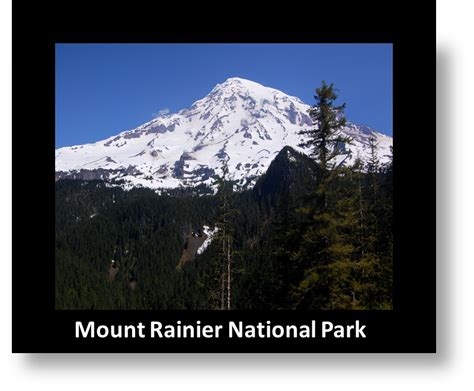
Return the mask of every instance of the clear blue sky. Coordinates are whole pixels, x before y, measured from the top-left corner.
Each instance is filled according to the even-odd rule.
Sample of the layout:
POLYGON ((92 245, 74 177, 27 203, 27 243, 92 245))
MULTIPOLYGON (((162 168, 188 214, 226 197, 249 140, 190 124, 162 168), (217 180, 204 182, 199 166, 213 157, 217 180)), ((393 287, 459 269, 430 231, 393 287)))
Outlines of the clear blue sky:
POLYGON ((347 102, 346 115, 350 121, 368 126, 387 134, 392 135, 392 45, 388 44, 57 44, 56 49, 56 147, 94 142, 133 128, 150 120, 161 110, 168 109, 172 112, 188 107, 195 101, 205 96, 217 84, 230 77, 243 77, 298 97, 309 104, 313 104, 314 89, 324 80, 335 83, 341 102, 347 102))

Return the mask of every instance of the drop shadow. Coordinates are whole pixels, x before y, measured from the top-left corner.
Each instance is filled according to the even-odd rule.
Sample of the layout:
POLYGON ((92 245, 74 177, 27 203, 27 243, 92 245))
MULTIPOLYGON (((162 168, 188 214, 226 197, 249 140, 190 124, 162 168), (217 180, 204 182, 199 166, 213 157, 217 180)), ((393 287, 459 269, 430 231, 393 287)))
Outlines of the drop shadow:
POLYGON ((436 195, 437 199, 436 206, 436 239, 437 267, 436 271, 437 297, 436 315, 437 323, 437 345, 438 357, 447 364, 453 356, 453 346, 450 342, 453 338, 452 323, 454 318, 453 309, 453 299, 452 294, 454 285, 453 276, 453 268, 455 264, 452 259, 454 238, 453 204, 454 174, 454 168, 453 164, 456 152, 453 141, 453 133, 449 130, 452 123, 452 107, 454 99, 451 87, 452 85, 450 72, 452 59, 447 47, 437 49, 437 75, 436 80, 437 86, 436 91, 437 95, 436 112, 437 129, 436 134, 436 195))

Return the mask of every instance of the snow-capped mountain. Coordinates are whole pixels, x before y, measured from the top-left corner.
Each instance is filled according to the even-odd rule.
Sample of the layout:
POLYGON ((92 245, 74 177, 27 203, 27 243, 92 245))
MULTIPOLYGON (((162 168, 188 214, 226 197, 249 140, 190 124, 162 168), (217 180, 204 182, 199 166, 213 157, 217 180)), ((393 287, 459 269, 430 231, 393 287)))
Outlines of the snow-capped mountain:
MULTIPOLYGON (((56 149, 56 178, 102 179, 112 181, 120 180, 124 188, 139 186, 154 188, 173 188, 181 186, 192 186, 203 183, 209 185, 213 182, 212 175, 220 172, 223 159, 228 160, 229 172, 241 187, 252 186, 258 177, 265 172, 273 159, 284 146, 288 145, 303 153, 309 153, 298 146, 303 139, 297 132, 314 126, 308 114, 309 106, 296 97, 290 96, 278 90, 242 78, 229 78, 224 83, 216 85, 208 95, 188 108, 173 114, 162 115, 134 129, 121 132, 116 136, 94 143, 56 149)), ((386 160, 393 139, 367 127, 348 122, 342 131, 353 139, 353 144, 345 147, 351 153, 344 163, 348 163, 359 154, 361 158, 368 157, 368 138, 375 137, 378 143, 380 161, 386 160)))

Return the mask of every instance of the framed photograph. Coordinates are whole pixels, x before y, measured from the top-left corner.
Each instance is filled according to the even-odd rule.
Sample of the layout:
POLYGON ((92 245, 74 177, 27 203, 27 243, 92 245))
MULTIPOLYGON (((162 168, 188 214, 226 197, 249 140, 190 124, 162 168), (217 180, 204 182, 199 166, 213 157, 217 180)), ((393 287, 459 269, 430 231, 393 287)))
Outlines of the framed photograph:
POLYGON ((158 25, 129 14, 130 24, 103 18, 108 9, 78 10, 55 9, 24 9, 14 6, 13 81, 13 219, 13 352, 436 352, 435 155, 435 8, 393 4, 390 14, 382 16, 348 9, 333 20, 322 7, 297 28, 280 29, 273 23, 248 22, 246 29, 229 29, 224 25, 202 30, 199 25, 209 25, 208 15, 178 29, 170 22, 158 25))

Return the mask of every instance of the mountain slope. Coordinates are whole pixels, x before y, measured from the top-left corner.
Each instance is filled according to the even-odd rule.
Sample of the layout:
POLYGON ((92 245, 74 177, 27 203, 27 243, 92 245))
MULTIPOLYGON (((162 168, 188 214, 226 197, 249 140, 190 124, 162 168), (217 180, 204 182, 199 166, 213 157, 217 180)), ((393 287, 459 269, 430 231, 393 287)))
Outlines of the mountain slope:
MULTIPOLYGON (((123 187, 171 188, 201 184, 212 185, 212 175, 220 172, 223 159, 227 159, 231 175, 243 189, 254 185, 258 177, 264 173, 277 154, 287 145, 302 153, 307 152, 298 146, 302 139, 298 132, 313 126, 307 112, 309 107, 298 98, 248 80, 237 78, 231 78, 218 85, 204 98, 195 102, 191 107, 172 114, 160 116, 136 128, 95 143, 56 149, 56 178, 102 179, 112 181, 121 181, 123 187)), ((343 132, 353 138, 353 145, 346 147, 348 154, 345 163, 349 162, 358 154, 363 158, 368 155, 367 145, 370 137, 376 137, 382 162, 388 154, 392 139, 367 127, 348 123, 343 132)))
POLYGON ((276 206, 276 202, 277 198, 282 196, 282 194, 288 195, 290 192, 296 194, 303 194, 315 184, 315 179, 317 176, 317 166, 314 160, 303 154, 296 151, 291 147, 285 146, 277 155, 268 168, 266 172, 257 181, 253 189, 253 193, 259 201, 265 200, 272 206, 276 206))

